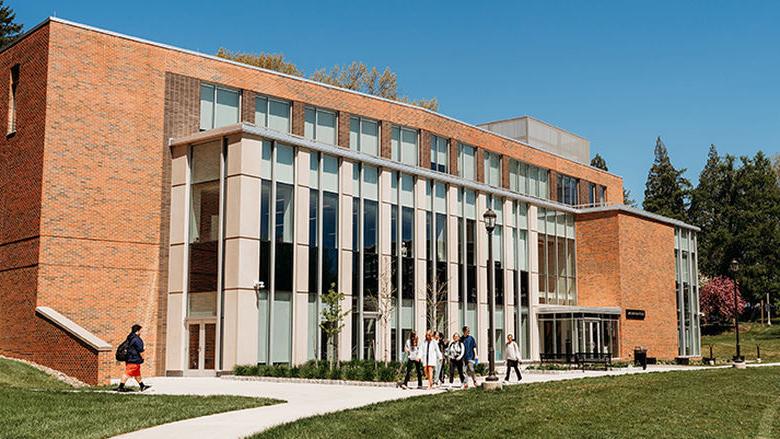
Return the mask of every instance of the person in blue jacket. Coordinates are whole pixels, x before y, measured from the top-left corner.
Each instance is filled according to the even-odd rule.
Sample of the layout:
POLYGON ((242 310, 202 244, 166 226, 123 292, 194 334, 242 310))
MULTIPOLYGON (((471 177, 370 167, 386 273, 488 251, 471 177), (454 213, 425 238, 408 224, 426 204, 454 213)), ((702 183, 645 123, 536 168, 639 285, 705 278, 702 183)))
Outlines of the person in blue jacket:
POLYGON ((128 345, 127 354, 127 358, 125 362, 125 371, 121 379, 120 384, 116 391, 121 392, 125 392, 130 391, 124 386, 129 378, 134 378, 139 385, 141 392, 151 387, 150 385, 144 385, 141 373, 141 365, 145 361, 141 355, 144 351, 144 343, 139 334, 142 328, 140 324, 134 324, 131 329, 130 333, 127 337, 128 345))
MULTIPOLYGON (((463 326, 463 336, 460 341, 463 343, 464 351, 463 360, 466 366, 466 372, 468 376, 472 378, 474 386, 477 387, 477 383, 475 367, 478 360, 476 340, 470 335, 470 330, 468 326, 463 326)), ((464 384, 464 388, 468 388, 468 378, 464 384)))

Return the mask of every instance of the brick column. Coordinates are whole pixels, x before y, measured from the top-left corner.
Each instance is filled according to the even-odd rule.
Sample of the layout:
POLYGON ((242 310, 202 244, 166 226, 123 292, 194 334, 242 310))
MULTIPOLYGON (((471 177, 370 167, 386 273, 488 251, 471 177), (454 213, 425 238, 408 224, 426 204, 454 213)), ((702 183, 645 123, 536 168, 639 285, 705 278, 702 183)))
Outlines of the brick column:
POLYGON ((381 121, 380 124, 381 135, 380 144, 380 156, 384 158, 391 158, 391 149, 392 127, 390 123, 386 121, 381 121))
POLYGON ((558 177, 558 173, 552 170, 549 170, 548 175, 548 189, 551 202, 552 201, 558 201, 557 191, 558 177))
POLYGON ((503 188, 508 189, 510 188, 510 168, 509 164, 510 160, 508 156, 501 156, 501 184, 503 188))
POLYGON ((250 123, 255 124, 255 99, 256 95, 253 91, 247 90, 242 90, 241 115, 241 121, 250 123))
POLYGON ((338 146, 345 148, 350 148, 350 114, 346 112, 338 112, 338 146))
MULTIPOLYGON (((579 199, 578 204, 590 204, 590 182, 586 180, 578 180, 578 195, 579 199)), ((596 203, 599 200, 596 198, 596 203)))
POLYGON ((450 145, 449 146, 449 164, 450 174, 455 175, 459 175, 458 162, 458 154, 459 144, 456 138, 450 138, 449 141, 450 145))
POLYGON ((300 136, 304 136, 305 109, 305 103, 297 101, 293 101, 292 106, 292 134, 300 136))
POLYGON ((432 140, 431 133, 424 130, 420 130, 420 136, 419 155, 419 161, 418 165, 423 168, 430 169, 431 159, 431 146, 432 140))
POLYGON ((476 178, 477 182, 483 183, 485 182, 484 169, 484 154, 482 148, 476 148, 475 160, 476 164, 476 178))

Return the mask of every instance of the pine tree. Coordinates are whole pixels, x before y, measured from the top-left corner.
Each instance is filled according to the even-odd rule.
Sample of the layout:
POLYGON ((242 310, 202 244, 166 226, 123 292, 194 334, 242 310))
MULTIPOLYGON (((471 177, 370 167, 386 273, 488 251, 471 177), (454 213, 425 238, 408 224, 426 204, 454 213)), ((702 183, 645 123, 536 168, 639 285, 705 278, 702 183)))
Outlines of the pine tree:
POLYGON ((15 22, 16 16, 14 11, 8 6, 4 5, 4 0, 0 0, 0 49, 4 48, 9 45, 19 37, 23 29, 23 25, 15 22))
POLYGON ((643 208, 648 211, 672 218, 683 220, 687 220, 687 200, 691 185, 683 175, 687 169, 677 170, 671 163, 666 146, 659 136, 656 141, 654 162, 648 174, 644 197, 643 208))
POLYGON ((730 242, 719 268, 725 272, 728 262, 732 259, 737 259, 740 263, 740 269, 737 277, 745 298, 755 304, 766 296, 767 292, 775 296, 773 300, 777 302, 780 289, 780 235, 780 188, 776 183, 776 175, 768 158, 760 150, 754 158, 741 157, 741 167, 734 172, 733 186, 730 199, 723 199, 723 209, 729 216, 728 221, 730 228, 730 242))
POLYGON ((703 229, 698 235, 699 263, 699 270, 702 274, 712 277, 726 274, 720 268, 730 240, 730 235, 726 213, 723 204, 723 200, 730 195, 727 183, 732 180, 728 176, 733 173, 733 159, 726 162, 720 158, 715 145, 710 145, 707 162, 700 175, 698 185, 691 193, 691 202, 689 212, 689 222, 703 229))
POLYGON ((605 160, 601 155, 597 153, 593 158, 591 161, 590 165, 599 169, 606 171, 608 171, 608 169, 607 164, 605 160))
POLYGON ((631 192, 628 188, 627 190, 624 186, 623 191, 623 204, 630 207, 637 207, 636 202, 637 201, 633 199, 631 195, 631 192))

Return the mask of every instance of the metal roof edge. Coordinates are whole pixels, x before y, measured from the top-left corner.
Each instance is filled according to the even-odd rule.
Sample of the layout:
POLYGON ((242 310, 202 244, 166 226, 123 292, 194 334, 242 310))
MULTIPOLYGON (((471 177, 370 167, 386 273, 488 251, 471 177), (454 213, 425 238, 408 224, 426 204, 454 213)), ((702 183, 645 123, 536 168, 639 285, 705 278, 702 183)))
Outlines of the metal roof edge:
POLYGON ((627 213, 647 218, 675 226, 691 230, 698 232, 702 230, 698 227, 676 219, 657 214, 633 207, 622 204, 578 209, 580 214, 596 213, 603 212, 618 211, 627 213))

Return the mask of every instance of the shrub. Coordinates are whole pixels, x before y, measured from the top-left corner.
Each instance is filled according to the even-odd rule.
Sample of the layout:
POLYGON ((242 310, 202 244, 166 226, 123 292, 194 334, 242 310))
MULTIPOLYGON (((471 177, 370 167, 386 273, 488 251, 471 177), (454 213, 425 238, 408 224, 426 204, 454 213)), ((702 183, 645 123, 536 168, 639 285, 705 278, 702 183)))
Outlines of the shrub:
MULTIPOLYGON (((234 374, 238 376, 259 376, 289 378, 321 379, 364 381, 395 382, 402 378, 401 363, 396 361, 386 363, 369 360, 356 360, 336 363, 332 370, 325 361, 310 360, 299 366, 292 366, 285 364, 267 365, 263 364, 253 365, 236 365, 233 370, 234 374)), ((484 374, 486 365, 478 365, 478 373, 484 374)))
POLYGON ((488 365, 485 363, 478 363, 475 367, 475 373, 480 376, 483 376, 487 374, 488 370, 488 365))

